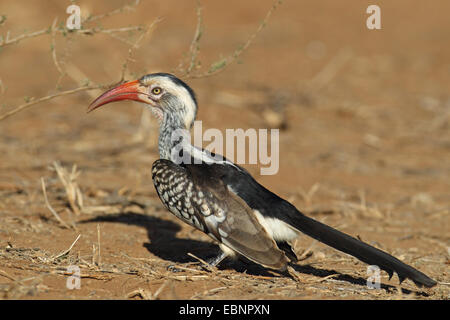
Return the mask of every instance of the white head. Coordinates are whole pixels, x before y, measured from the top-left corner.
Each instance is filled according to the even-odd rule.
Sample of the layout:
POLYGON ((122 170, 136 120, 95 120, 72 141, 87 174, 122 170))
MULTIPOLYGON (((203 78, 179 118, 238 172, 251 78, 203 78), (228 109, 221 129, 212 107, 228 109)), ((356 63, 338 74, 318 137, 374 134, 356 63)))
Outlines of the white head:
POLYGON ((175 124, 189 130, 194 122, 197 111, 197 104, 195 94, 191 88, 181 80, 173 75, 165 73, 155 73, 146 75, 137 80, 125 83, 115 87, 109 90, 97 98, 89 107, 88 112, 108 103, 123 100, 132 100, 144 103, 149 106, 160 122, 167 121, 171 121, 178 122, 175 124))

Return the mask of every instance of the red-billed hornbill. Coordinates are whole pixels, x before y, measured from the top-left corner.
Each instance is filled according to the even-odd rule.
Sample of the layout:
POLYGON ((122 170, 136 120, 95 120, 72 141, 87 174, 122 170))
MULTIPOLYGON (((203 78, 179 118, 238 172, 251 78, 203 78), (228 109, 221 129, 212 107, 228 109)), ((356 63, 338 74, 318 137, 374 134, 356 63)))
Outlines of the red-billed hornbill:
POLYGON ((148 105, 156 116, 160 124, 159 139, 159 149, 160 159, 155 161, 152 167, 152 177, 158 196, 170 212, 180 219, 205 233, 218 243, 223 252, 210 263, 215 266, 226 257, 239 254, 263 266, 282 271, 286 270, 289 261, 298 261, 289 243, 301 232, 334 248, 351 255, 368 264, 375 265, 388 272, 390 277, 396 272, 401 282, 407 277, 419 286, 433 287, 436 282, 421 272, 386 253, 359 240, 304 215, 291 204, 260 185, 246 170, 224 158, 191 145, 189 133, 197 114, 197 102, 193 90, 184 82, 171 74, 155 73, 144 76, 138 80, 119 85, 101 95, 90 105, 88 112, 108 103, 123 100, 134 100, 148 105))

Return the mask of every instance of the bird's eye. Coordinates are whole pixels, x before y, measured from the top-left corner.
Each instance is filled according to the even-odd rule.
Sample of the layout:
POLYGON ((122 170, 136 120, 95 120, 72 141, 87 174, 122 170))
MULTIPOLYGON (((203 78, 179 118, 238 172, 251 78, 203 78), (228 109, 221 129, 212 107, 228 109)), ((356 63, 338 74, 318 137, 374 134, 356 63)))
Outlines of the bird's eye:
POLYGON ((157 95, 161 94, 162 90, 160 87, 156 87, 151 90, 152 94, 157 95))

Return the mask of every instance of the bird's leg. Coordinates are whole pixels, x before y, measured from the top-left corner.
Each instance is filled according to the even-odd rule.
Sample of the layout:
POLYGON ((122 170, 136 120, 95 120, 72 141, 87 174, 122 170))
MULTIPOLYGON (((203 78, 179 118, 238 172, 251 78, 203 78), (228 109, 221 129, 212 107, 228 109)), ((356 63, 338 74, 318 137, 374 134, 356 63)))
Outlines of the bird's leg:
POLYGON ((221 252, 215 257, 211 258, 207 260, 208 265, 212 267, 215 267, 221 262, 228 256, 225 252, 221 250, 221 252))
MULTIPOLYGON (((205 261, 201 260, 201 267, 205 269, 209 270, 209 268, 214 268, 228 256, 228 254, 221 250, 221 252, 216 256, 205 261)), ((183 271, 182 269, 178 268, 174 265, 169 265, 167 268, 168 271, 175 272, 179 272, 183 271)))

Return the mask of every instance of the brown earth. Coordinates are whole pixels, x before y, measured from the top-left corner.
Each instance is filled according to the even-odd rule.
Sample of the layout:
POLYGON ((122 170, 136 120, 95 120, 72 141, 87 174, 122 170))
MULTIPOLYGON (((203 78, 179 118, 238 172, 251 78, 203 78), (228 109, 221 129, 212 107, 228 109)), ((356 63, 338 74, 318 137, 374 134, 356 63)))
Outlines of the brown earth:
MULTIPOLYGON (((228 261, 215 271, 203 270, 189 253, 203 259, 217 253, 218 247, 206 236, 179 221, 164 209, 157 197, 150 176, 151 163, 157 159, 155 119, 141 125, 142 107, 131 102, 116 103, 86 116, 85 109, 100 90, 60 97, 34 106, 0 122, 0 296, 7 299, 334 299, 449 299, 450 193, 450 41, 450 1, 376 1, 381 8, 382 30, 367 30, 366 23, 368 1, 284 1, 264 28, 237 61, 213 77, 187 80, 197 93, 204 128, 280 128, 280 167, 277 175, 260 176, 258 165, 245 165, 261 183, 294 204, 307 214, 386 251, 441 282, 434 289, 419 289, 407 279, 399 292, 397 276, 390 280, 383 271, 381 290, 369 290, 366 285, 366 264, 301 235, 294 245, 302 259, 296 268, 299 281, 281 277, 250 263, 228 261), (75 212, 78 204, 70 205, 63 184, 52 167, 56 160, 69 172, 75 164, 80 172, 76 180, 83 198, 82 213, 75 212), (81 269, 81 289, 69 290, 66 286, 70 264, 81 269), (64 223, 59 222, 46 206, 40 180, 45 181, 49 202, 64 223), (169 264, 185 269, 177 273, 166 271, 169 264)), ((150 37, 134 52, 129 66, 134 75, 173 70, 189 49, 196 27, 195 1, 148 1, 140 3, 134 11, 117 14, 100 20, 107 29, 150 23, 157 17, 163 17, 150 37)), ((59 74, 52 58, 50 33, 0 49, 1 114, 22 103, 25 96, 38 98, 54 93, 59 74)), ((254 32, 272 5, 272 1, 203 1, 203 33, 200 44, 201 69, 234 52, 254 32)), ((118 81, 130 44, 103 34, 88 36, 58 36, 54 48, 63 68, 70 67, 97 84, 118 81)), ((50 26, 55 17, 64 22, 66 5, 59 1, 22 2, 5 0, 0 3, 0 13, 8 16, 0 31, 3 36, 11 29, 11 37, 50 26)), ((78 1, 83 12, 104 13, 124 5, 123 1, 78 1)), ((62 91, 79 85, 68 75, 61 83, 62 91)), ((120 34, 131 41, 137 35, 120 34)))

